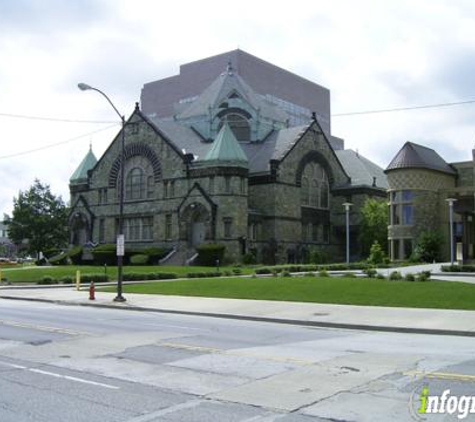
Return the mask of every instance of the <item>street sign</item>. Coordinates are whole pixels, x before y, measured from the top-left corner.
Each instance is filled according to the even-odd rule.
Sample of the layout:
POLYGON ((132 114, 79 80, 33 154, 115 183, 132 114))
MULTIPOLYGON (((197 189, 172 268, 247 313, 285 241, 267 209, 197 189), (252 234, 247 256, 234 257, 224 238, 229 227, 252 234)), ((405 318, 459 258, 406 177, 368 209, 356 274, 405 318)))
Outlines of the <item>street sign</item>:
POLYGON ((121 234, 117 236, 117 256, 124 256, 125 248, 125 243, 124 236, 125 235, 121 234))

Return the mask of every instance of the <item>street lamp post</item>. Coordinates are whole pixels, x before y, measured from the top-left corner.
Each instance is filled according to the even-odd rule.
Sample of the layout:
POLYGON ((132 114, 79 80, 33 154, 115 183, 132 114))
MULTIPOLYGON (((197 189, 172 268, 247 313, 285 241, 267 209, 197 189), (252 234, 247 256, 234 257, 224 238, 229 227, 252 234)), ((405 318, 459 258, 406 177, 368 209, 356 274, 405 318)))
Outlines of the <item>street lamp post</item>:
POLYGON ((350 221, 349 217, 350 207, 354 204, 347 202, 342 204, 345 208, 346 218, 346 261, 347 265, 349 264, 350 260, 350 229, 349 225, 350 221))
POLYGON ((125 118, 118 110, 106 94, 100 90, 83 83, 79 83, 78 88, 83 91, 92 90, 101 94, 109 103, 120 118, 122 126, 121 137, 120 175, 119 188, 119 213, 118 224, 117 247, 118 284, 117 285, 117 294, 113 301, 118 302, 125 302, 126 300, 122 294, 123 276, 124 237, 123 228, 124 191, 125 146, 125 118))
POLYGON ((450 257, 451 265, 455 264, 454 263, 454 243, 453 222, 453 208, 454 204, 457 200, 454 198, 447 198, 446 200, 449 206, 449 222, 450 228, 449 226, 450 238, 450 257))

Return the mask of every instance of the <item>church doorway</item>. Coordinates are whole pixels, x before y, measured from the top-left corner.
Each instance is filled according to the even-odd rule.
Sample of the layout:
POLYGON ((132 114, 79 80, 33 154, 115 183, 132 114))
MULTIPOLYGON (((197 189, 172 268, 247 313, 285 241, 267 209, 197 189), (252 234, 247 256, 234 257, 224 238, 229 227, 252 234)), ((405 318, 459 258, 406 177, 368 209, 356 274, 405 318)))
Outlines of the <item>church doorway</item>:
POLYGON ((186 231, 186 239, 189 246, 193 248, 211 238, 211 218, 210 213, 205 206, 200 203, 195 202, 187 206, 183 214, 183 219, 185 223, 186 231))

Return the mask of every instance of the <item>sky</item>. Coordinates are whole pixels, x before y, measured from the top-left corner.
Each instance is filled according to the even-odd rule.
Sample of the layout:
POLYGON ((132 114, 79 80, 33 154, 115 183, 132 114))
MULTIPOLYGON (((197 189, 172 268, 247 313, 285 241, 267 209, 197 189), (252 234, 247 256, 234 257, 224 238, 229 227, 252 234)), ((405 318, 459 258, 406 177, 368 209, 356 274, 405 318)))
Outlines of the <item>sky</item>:
POLYGON ((288 2, 240 0, 236 3, 208 0, 171 2, 144 0, 0 0, 0 215, 11 214, 14 197, 31 186, 36 178, 50 186, 53 193, 69 201, 68 180, 91 146, 96 156, 100 157, 120 128, 120 120, 102 96, 92 91, 81 92, 77 87, 77 82, 84 82, 105 91, 123 115, 131 115, 144 83, 177 74, 182 64, 238 48, 328 88, 331 94, 332 134, 345 139, 345 144, 384 168, 407 140, 433 148, 449 162, 470 161, 475 143, 475 103, 404 111, 337 116, 347 113, 460 102, 475 100, 475 2, 468 0, 361 0, 357 2, 349 0, 295 0, 288 2))

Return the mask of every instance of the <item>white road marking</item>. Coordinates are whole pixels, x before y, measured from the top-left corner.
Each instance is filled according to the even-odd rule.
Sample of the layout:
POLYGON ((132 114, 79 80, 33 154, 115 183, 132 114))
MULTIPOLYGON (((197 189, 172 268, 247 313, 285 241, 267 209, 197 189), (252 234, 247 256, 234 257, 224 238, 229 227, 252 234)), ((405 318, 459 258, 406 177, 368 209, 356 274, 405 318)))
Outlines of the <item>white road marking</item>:
POLYGON ((5 362, 1 362, 0 360, 0 364, 5 366, 10 367, 17 369, 27 369, 27 367, 19 365, 9 363, 5 362))
POLYGON ((146 422, 155 420, 160 417, 180 410, 185 409, 196 407, 205 401, 202 400, 193 400, 173 406, 151 413, 132 418, 125 422, 146 422))
POLYGON ((25 370, 30 372, 53 377, 58 378, 65 379, 71 381, 97 386, 116 390, 121 388, 119 387, 107 384, 88 380, 71 376, 65 375, 60 374, 52 372, 34 368, 29 368, 25 366, 0 361, 0 365, 2 365, 13 368, 18 369, 25 370))

